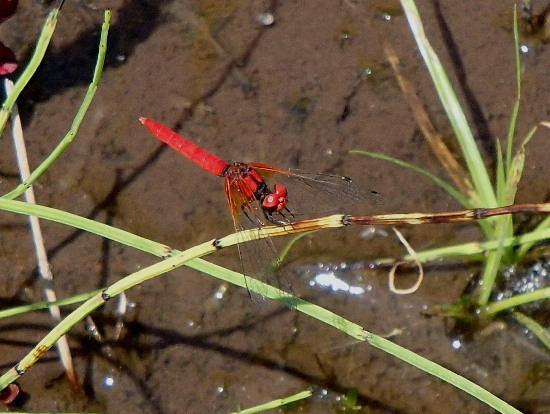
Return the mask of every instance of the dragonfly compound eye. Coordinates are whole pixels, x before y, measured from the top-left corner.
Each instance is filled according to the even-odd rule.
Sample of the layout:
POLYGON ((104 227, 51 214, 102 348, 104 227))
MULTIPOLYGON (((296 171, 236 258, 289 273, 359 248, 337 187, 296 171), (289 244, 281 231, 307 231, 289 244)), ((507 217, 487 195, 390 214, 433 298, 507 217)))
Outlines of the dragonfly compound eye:
POLYGON ((277 193, 275 188, 275 192, 269 194, 263 199, 262 204, 263 208, 270 211, 277 212, 281 211, 285 208, 287 203, 286 194, 286 188, 283 195, 277 193))
POLYGON ((274 189, 274 193, 280 197, 285 198, 286 198, 287 194, 287 190, 285 186, 281 184, 275 184, 274 189))

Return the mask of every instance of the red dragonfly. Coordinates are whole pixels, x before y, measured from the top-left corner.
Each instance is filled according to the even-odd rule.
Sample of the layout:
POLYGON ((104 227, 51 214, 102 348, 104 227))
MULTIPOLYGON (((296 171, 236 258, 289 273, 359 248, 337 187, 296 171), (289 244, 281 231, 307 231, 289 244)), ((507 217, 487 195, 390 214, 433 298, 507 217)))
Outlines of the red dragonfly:
POLYGON ((197 164, 205 170, 225 179, 225 192, 232 216, 235 222, 240 208, 250 218, 254 212, 250 203, 255 200, 260 203, 262 212, 267 220, 272 223, 278 225, 288 224, 289 220, 282 211, 284 210, 291 216, 293 215, 287 207, 287 188, 281 184, 275 184, 271 190, 258 171, 268 172, 284 172, 277 168, 265 164, 236 162, 230 163, 207 151, 163 125, 149 118, 140 117, 140 121, 158 138, 197 164), (279 213, 280 218, 276 219, 273 215, 279 213))
MULTIPOLYGON (((159 139, 197 164, 205 170, 211 173, 224 178, 225 193, 236 230, 238 231, 250 226, 245 226, 239 218, 241 211, 246 216, 251 225, 260 228, 268 224, 281 225, 289 224, 296 214, 289 208, 288 190, 285 185, 278 183, 270 188, 263 177, 269 177, 275 174, 279 177, 293 179, 294 182, 299 183, 314 196, 325 195, 332 200, 357 202, 365 198, 376 204, 380 202, 382 197, 378 192, 372 191, 365 193, 352 185, 351 181, 348 177, 325 174, 311 174, 278 168, 267 164, 234 162, 230 163, 200 147, 167 127, 152 119, 141 117, 140 121, 159 139)), ((276 252, 271 240, 266 240, 270 247, 269 255, 272 259, 276 252)), ((276 284, 276 278, 267 277, 267 283, 276 284)), ((259 251, 250 254, 251 258, 258 260, 259 251)), ((265 269, 258 268, 256 273, 266 273, 265 269)), ((243 249, 239 242, 239 251, 242 257, 243 249)), ((245 245, 250 246, 250 242, 245 245)))

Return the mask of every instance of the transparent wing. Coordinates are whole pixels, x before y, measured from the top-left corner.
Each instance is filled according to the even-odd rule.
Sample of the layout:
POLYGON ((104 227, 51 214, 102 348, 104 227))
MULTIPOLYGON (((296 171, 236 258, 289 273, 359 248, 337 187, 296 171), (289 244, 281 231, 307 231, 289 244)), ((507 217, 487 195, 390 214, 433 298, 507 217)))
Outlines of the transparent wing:
MULTIPOLYGON (((311 173, 295 170, 286 170, 264 164, 252 163, 248 165, 258 171, 270 189, 277 183, 282 184, 287 188, 289 203, 287 207, 289 212, 283 211, 282 221, 296 221, 324 214, 341 213, 346 214, 350 212, 345 209, 357 203, 379 204, 383 202, 383 198, 381 194, 375 191, 365 191, 356 186, 348 177, 319 173, 311 173)), ((238 242, 238 248, 244 274, 258 279, 268 284, 290 292, 290 285, 283 269, 279 269, 278 262, 278 252, 273 241, 269 236, 260 240, 247 242, 243 241, 238 242)), ((261 234, 265 226, 274 225, 266 217, 259 201, 253 198, 249 199, 243 193, 253 193, 252 189, 242 192, 246 182, 237 176, 226 177, 225 190, 235 229, 239 231, 254 228, 261 234)), ((257 299, 253 294, 252 299, 257 299)))
MULTIPOLYGON (((270 236, 259 240, 249 241, 239 240, 237 247, 238 248, 243 274, 252 277, 270 285, 281 289, 290 292, 290 284, 278 265, 278 252, 270 236)), ((255 199, 251 200, 244 196, 240 188, 243 184, 235 180, 225 180, 225 191, 232 217, 234 225, 236 231, 241 231, 249 229, 256 229, 262 235, 264 225, 271 225, 265 217, 261 204, 255 199)), ((259 297, 251 293, 251 296, 254 301, 262 301, 264 297, 259 297)))
POLYGON ((373 190, 365 190, 359 187, 349 178, 345 176, 320 173, 311 173, 299 170, 287 170, 264 164, 255 164, 249 164, 262 175, 270 187, 277 183, 284 185, 288 191, 289 208, 294 213, 297 219, 302 219, 324 214, 342 213, 347 215, 349 207, 360 204, 377 205, 384 203, 384 198, 381 193, 373 190))

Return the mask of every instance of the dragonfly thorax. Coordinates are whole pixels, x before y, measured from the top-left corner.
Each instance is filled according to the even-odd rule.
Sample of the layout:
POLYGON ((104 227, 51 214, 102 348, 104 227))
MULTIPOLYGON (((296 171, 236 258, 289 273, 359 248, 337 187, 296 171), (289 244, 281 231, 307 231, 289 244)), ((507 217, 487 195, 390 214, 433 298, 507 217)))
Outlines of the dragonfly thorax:
POLYGON ((281 184, 276 184, 271 190, 261 175, 253 168, 245 163, 236 162, 228 165, 224 174, 226 179, 231 183, 236 183, 240 193, 246 198, 250 200, 257 200, 266 214, 267 219, 279 225, 279 221, 273 221, 271 214, 280 212, 286 208, 288 201, 287 196, 288 192, 285 186, 281 184))

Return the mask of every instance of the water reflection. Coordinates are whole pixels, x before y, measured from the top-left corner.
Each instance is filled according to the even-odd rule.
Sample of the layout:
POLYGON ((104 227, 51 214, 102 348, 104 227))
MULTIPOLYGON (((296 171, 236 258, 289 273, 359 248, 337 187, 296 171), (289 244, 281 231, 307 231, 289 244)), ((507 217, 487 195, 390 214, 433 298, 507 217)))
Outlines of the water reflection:
POLYGON ((308 269, 303 273, 308 279, 308 285, 311 287, 316 287, 333 292, 340 292, 347 293, 354 296, 358 296, 363 294, 372 290, 372 286, 362 284, 362 278, 355 272, 349 272, 353 266, 346 262, 342 262, 335 264, 325 264, 321 263, 313 267, 308 269), (350 277, 349 275, 356 275, 350 277))
POLYGON ((332 271, 326 272, 321 272, 314 276, 310 282, 310 286, 317 286, 330 289, 334 292, 341 291, 347 292, 353 295, 360 295, 364 293, 365 289, 359 286, 354 286, 349 284, 340 278, 332 271))

